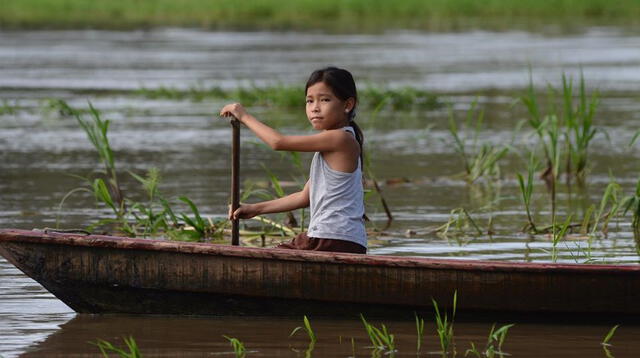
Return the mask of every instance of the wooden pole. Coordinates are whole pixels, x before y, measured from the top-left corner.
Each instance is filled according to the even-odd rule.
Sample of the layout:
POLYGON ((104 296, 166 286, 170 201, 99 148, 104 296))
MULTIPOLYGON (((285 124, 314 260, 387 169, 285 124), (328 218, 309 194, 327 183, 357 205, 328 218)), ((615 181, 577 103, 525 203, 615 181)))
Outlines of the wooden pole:
MULTIPOLYGON (((231 202, 232 214, 239 206, 239 182, 240 138, 240 122, 235 118, 231 120, 233 132, 232 137, 232 159, 231 182, 232 204, 231 202)), ((237 246, 239 245, 239 219, 232 219, 232 245, 237 246)))

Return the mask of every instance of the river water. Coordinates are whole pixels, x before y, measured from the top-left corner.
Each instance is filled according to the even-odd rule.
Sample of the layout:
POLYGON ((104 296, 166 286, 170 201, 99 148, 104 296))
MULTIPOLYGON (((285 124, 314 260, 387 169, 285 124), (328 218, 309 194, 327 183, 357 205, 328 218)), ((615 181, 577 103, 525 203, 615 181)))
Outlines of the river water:
MULTIPOLYGON (((590 204, 598 204, 611 173, 629 195, 638 179, 638 147, 628 147, 640 120, 640 37, 630 30, 615 28, 591 28, 574 34, 547 32, 482 32, 444 33, 396 32, 374 35, 329 35, 320 33, 214 32, 180 29, 127 32, 88 31, 38 31, 0 32, 0 94, 4 107, 0 113, 0 226, 26 229, 56 226, 81 227, 110 214, 85 193, 74 195, 58 210, 61 198, 82 182, 68 174, 87 176, 97 167, 96 154, 75 122, 48 108, 51 99, 63 99, 73 106, 86 107, 88 100, 114 123, 109 131, 125 190, 135 197, 138 188, 126 171, 141 173, 154 166, 162 173, 161 191, 170 199, 183 194, 193 199, 207 217, 223 216, 228 198, 230 133, 228 125, 214 116, 224 102, 154 99, 126 92, 143 88, 239 87, 285 84, 302 86, 312 69, 333 64, 351 69, 360 86, 395 88, 410 86, 432 91, 461 118, 475 99, 485 111, 486 128, 479 132, 479 140, 498 144, 513 143, 510 153, 501 164, 502 178, 469 185, 458 176, 463 165, 453 148, 447 125, 447 107, 406 111, 361 111, 358 118, 366 134, 368 156, 395 218, 391 227, 370 240, 373 254, 523 261, 550 261, 551 242, 547 237, 523 235, 520 230, 526 221, 514 173, 523 171, 527 149, 537 143, 527 126, 515 133, 516 124, 526 116, 523 108, 514 101, 529 85, 529 67, 537 89, 558 85, 563 72, 575 79, 583 72, 589 90, 601 91, 596 123, 601 128, 590 147, 590 171, 586 187, 560 187, 559 208, 561 215, 570 212, 581 218, 590 204), (492 218, 492 236, 453 232, 444 238, 431 231, 449 220, 451 209, 466 207, 484 229, 492 218)), ((141 317, 77 315, 6 261, 0 258, 0 356, 90 356, 98 350, 85 342, 101 338, 113 341, 128 333, 136 337, 146 356, 202 356, 231 351, 221 334, 239 337, 255 356, 295 356, 306 344, 302 336, 288 339, 288 334, 302 319, 141 317)), ((517 356, 605 356, 599 343, 613 324, 531 324, 515 322, 504 350, 517 356)), ((628 217, 613 222, 609 235, 592 239, 590 252, 585 235, 573 234, 559 245, 559 262, 639 262, 628 217)), ((320 333, 315 356, 352 356, 351 337, 356 338, 356 355, 370 355, 359 320, 312 320, 320 333)), ((283 180, 291 181, 300 175, 291 162, 255 143, 255 138, 243 131, 242 180, 265 181, 264 163, 283 180)), ((287 133, 308 133, 303 111, 257 107, 250 110, 287 133)), ((637 325, 623 325, 614 338, 615 357, 636 356, 640 350, 637 325)), ((416 354, 412 317, 386 323, 398 337, 399 355, 416 354)), ((458 350, 468 349, 468 341, 484 344, 491 321, 458 324, 458 350)), ((548 196, 541 181, 535 185, 534 210, 538 222, 549 221, 548 196)), ((373 227, 383 228, 386 217, 374 197, 367 204, 373 227)), ((428 320, 427 351, 437 350, 432 320, 428 320)))

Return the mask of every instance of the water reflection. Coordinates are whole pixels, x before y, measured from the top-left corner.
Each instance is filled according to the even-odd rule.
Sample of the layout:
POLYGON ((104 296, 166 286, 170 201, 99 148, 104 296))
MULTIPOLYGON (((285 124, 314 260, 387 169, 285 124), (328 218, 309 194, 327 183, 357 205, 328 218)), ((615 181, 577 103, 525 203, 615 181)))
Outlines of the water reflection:
MULTIPOLYGON (((302 318, 222 317, 129 316, 117 315, 79 315, 60 326, 59 330, 49 336, 43 341, 32 345, 21 357, 76 357, 95 356, 99 350, 88 342, 104 339, 123 347, 122 336, 133 336, 145 357, 197 357, 223 354, 232 356, 232 349, 223 335, 236 338, 243 342, 251 356, 266 357, 295 356, 305 356, 307 352, 316 357, 342 357, 353 356, 355 346, 356 356, 372 356, 371 343, 360 320, 356 317, 341 319, 309 319, 318 339, 310 351, 309 338, 304 334, 289 335, 295 327, 302 325, 302 318)), ((517 357, 559 356, 564 357, 593 357, 602 356, 601 340, 611 327, 608 323, 599 325, 555 323, 551 324, 517 323, 509 332, 503 348, 507 352, 517 357)), ((378 327, 383 322, 395 337, 398 357, 416 356, 416 337, 415 323, 412 316, 393 320, 369 322, 378 327)), ((488 320, 480 322, 456 322, 455 327, 456 343, 460 357, 473 341, 480 348, 484 346, 492 321, 488 320)), ((640 327, 629 324, 620 327, 612 340, 614 346, 610 349, 615 357, 631 357, 640 351, 640 343, 637 339, 640 327)), ((426 329, 421 351, 423 356, 431 356, 428 352, 438 352, 439 345, 430 316, 426 318, 426 329)))

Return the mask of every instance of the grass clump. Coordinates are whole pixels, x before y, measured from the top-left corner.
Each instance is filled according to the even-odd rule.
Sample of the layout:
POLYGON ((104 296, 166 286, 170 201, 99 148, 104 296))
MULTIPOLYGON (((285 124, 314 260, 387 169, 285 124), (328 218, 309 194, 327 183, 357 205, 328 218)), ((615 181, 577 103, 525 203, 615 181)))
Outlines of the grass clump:
POLYGON ((452 311, 451 320, 449 320, 447 313, 441 314, 437 302, 432 297, 432 302, 435 310, 436 330, 441 350, 442 357, 455 356, 456 354, 454 336, 454 330, 453 326, 456 312, 457 300, 457 290, 453 296, 452 311))
POLYGON ((75 117, 81 127, 98 153, 99 159, 104 169, 85 177, 78 177, 84 182, 83 186, 71 190, 64 196, 59 205, 59 213, 64 203, 71 195, 82 191, 92 193, 98 203, 107 207, 114 213, 114 218, 109 218, 98 221, 90 226, 90 231, 99 226, 108 225, 129 236, 141 236, 145 237, 163 232, 173 239, 192 241, 206 239, 221 238, 227 223, 225 219, 214 222, 207 222, 202 218, 196 205, 189 199, 181 196, 180 200, 188 205, 193 215, 179 214, 182 223, 178 218, 168 200, 163 197, 159 191, 160 175, 156 168, 151 168, 144 177, 131 172, 130 174, 141 186, 148 199, 144 202, 125 197, 120 187, 119 175, 116 169, 116 162, 114 153, 109 141, 108 133, 110 124, 110 120, 103 120, 100 112, 90 103, 88 113, 91 117, 88 121, 82 117, 84 112, 71 107, 63 101, 59 101, 56 105, 62 109, 61 113, 66 113, 75 117))
POLYGON ((364 325, 365 329, 373 347, 377 351, 384 351, 390 354, 392 354, 396 351, 394 339, 394 335, 389 333, 387 328, 383 323, 379 329, 367 321, 361 313, 360 317, 364 325))

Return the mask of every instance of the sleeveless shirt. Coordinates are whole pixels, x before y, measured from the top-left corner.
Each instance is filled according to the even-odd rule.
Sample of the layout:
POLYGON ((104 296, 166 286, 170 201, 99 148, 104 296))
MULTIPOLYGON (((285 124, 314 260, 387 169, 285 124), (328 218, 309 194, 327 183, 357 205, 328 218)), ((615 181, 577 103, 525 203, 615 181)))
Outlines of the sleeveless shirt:
MULTIPOLYGON (((354 242, 367 248, 367 238, 363 219, 364 211, 362 176, 360 158, 356 169, 350 173, 334 170, 327 164, 320 152, 316 152, 312 160, 310 171, 310 218, 308 233, 309 237, 344 240, 354 242)), ((342 129, 355 135, 353 128, 349 126, 342 129)))

